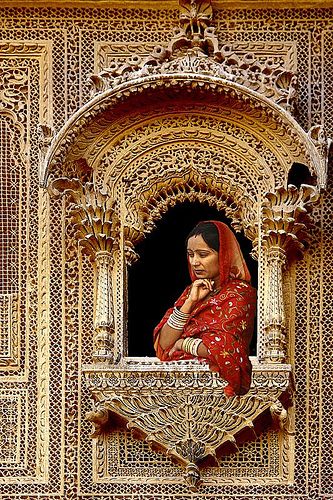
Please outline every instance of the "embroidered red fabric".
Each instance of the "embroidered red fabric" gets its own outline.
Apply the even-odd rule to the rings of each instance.
[[[221,282],[222,286],[219,293],[202,302],[197,303],[184,327],[181,338],[190,337],[201,338],[208,351],[208,358],[198,358],[202,361],[208,361],[211,370],[219,373],[229,384],[229,395],[236,394],[245,394],[250,388],[252,367],[249,358],[249,344],[252,336],[256,305],[256,291],[250,284],[250,275],[237,241],[233,233],[225,224],[215,221],[211,221],[218,227],[220,245],[219,258]],[[161,360],[166,361],[185,359],[193,359],[193,355],[180,351],[174,352],[170,358],[169,353],[173,345],[164,350],[159,346],[159,333],[174,309],[170,307],[154,331],[154,343],[156,354]],[[174,305],[179,308],[184,304],[190,290],[189,285]],[[191,279],[196,279],[190,268]]]

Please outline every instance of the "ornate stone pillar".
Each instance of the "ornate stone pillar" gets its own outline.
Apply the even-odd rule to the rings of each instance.
[[[314,205],[319,200],[319,192],[314,186],[302,185],[299,189],[291,185],[286,189],[281,187],[274,193],[267,193],[262,204],[261,243],[267,259],[268,283],[265,295],[264,314],[264,338],[263,361],[270,363],[282,363],[286,361],[286,328],[283,292],[283,270],[292,260],[302,258],[310,237],[309,232],[311,221],[310,215]]]
[[[268,295],[265,310],[264,322],[265,338],[265,351],[264,358],[266,362],[285,362],[285,316],[283,294],[283,269],[286,263],[286,254],[283,248],[276,246],[267,247],[267,262],[269,275],[268,284]]]
[[[112,355],[114,350],[114,313],[111,272],[114,262],[112,255],[109,252],[101,251],[96,253],[95,262],[96,260],[96,305],[94,327],[95,334],[94,339],[94,347],[93,360],[96,362],[103,361],[108,358],[112,359]]]
[[[275,363],[283,363],[285,360],[285,327],[286,329],[283,295],[283,269],[286,263],[286,254],[283,248],[274,245],[267,248],[267,264],[269,276],[268,281],[268,291],[264,317],[265,345],[264,358],[266,362]]]
[[[88,254],[95,265],[96,298],[94,316],[94,347],[93,358],[94,362],[114,362],[114,313],[112,279],[111,273],[114,263],[113,252],[119,247],[119,225],[115,210],[114,203],[106,192],[102,192],[96,189],[92,183],[82,183],[76,179],[61,178],[52,182],[50,187],[52,194],[58,195],[62,194],[67,196],[72,205],[70,210],[71,222],[76,230],[75,235],[84,253]]]

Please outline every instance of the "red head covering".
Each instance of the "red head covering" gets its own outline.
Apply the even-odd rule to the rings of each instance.
[[[221,285],[222,284],[233,279],[241,279],[249,282],[252,280],[238,242],[234,234],[227,225],[221,222],[212,220],[210,221],[202,221],[212,223],[217,227],[219,238],[219,256],[220,278]],[[197,279],[189,263],[189,270],[192,281]]]

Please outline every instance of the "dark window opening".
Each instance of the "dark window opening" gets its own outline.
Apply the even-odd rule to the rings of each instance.
[[[185,202],[169,209],[167,213],[156,223],[157,228],[144,239],[135,249],[140,256],[140,260],[129,269],[128,298],[128,332],[129,356],[155,356],[152,339],[153,330],[168,308],[172,306],[181,293],[190,282],[185,247],[185,240],[188,234],[197,223],[204,220],[218,220],[230,225],[230,220],[221,212],[207,204]],[[257,263],[250,255],[252,247],[251,242],[241,234],[236,234],[252,278],[252,285],[257,289],[257,278],[258,268]],[[250,355],[256,355],[256,325],[251,344]]]
[[[299,163],[293,163],[288,173],[288,185],[292,184],[298,188],[300,188],[301,184],[316,185],[316,180],[311,174],[308,167],[306,165]]]

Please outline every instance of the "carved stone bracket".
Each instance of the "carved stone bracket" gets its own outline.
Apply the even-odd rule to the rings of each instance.
[[[238,437],[241,431],[243,438],[247,434],[249,439],[256,435],[256,420],[270,412],[278,422],[286,418],[286,410],[283,397],[289,386],[291,369],[289,365],[254,365],[253,380],[250,391],[245,396],[226,398],[223,391],[226,382],[201,365],[195,364],[195,371],[190,371],[187,366],[175,363],[172,369],[167,371],[161,362],[156,362],[155,366],[150,365],[148,372],[145,366],[139,365],[135,371],[132,365],[113,367],[103,370],[96,367],[84,367],[86,382],[95,402],[95,409],[86,416],[95,426],[94,436],[111,430],[113,418],[127,422],[127,427],[147,441],[152,447],[162,450],[173,459],[185,467],[184,476],[191,490],[196,491],[201,483],[200,472],[200,463],[207,458],[216,462],[219,454],[223,454],[223,446],[238,449]]]
[[[115,212],[115,205],[108,193],[97,190],[92,183],[82,183],[77,179],[60,178],[53,181],[50,185],[49,190],[51,194],[56,196],[67,195],[71,206],[70,212],[71,222],[75,230],[75,236],[84,253],[90,256],[91,260],[95,262],[96,278],[96,298],[94,328],[94,349],[93,358],[95,362],[114,361],[114,313],[111,271],[114,263],[113,252],[119,247],[119,227],[118,218]]]
[[[284,362],[286,357],[285,342],[285,315],[283,295],[283,269],[292,259],[300,259],[303,255],[310,238],[310,230],[312,226],[310,215],[320,196],[318,189],[312,186],[302,185],[299,189],[291,185],[286,189],[282,187],[277,189],[275,193],[267,193],[262,205],[261,243],[267,258],[268,280],[268,290],[266,296],[264,327],[265,334],[264,345],[264,354],[263,358],[265,362]]]

